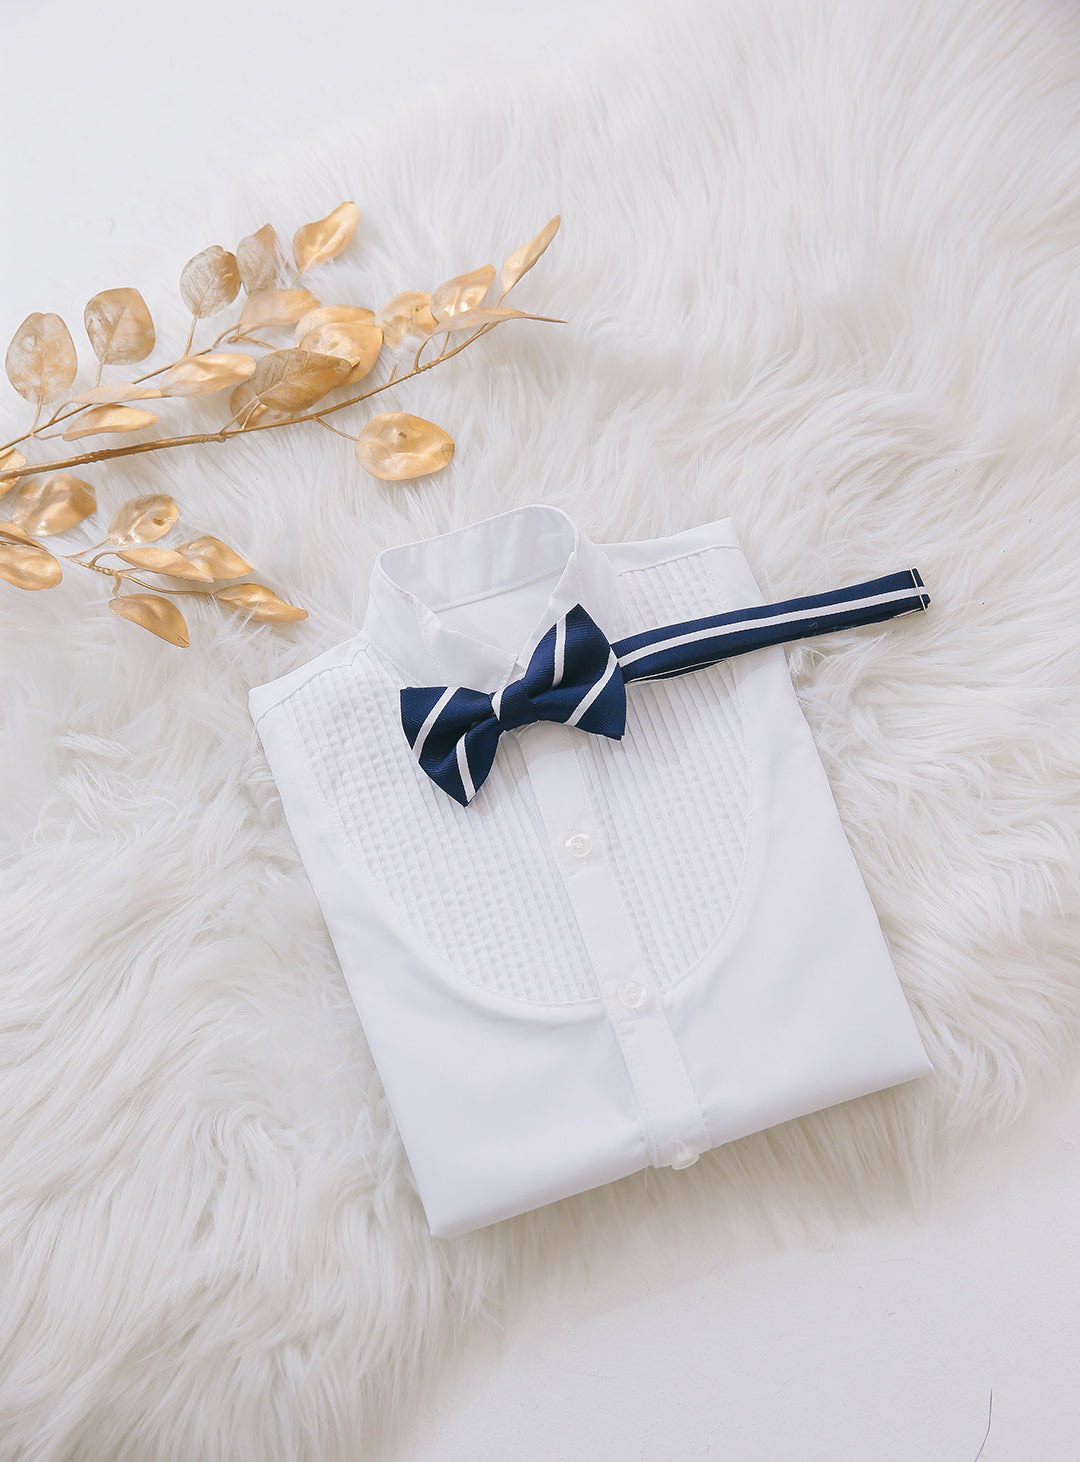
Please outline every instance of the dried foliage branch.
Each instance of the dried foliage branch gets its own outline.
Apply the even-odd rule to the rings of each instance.
[[[325,304],[300,282],[309,270],[337,258],[354,237],[360,216],[355,203],[345,201],[324,218],[301,226],[293,236],[293,276],[284,285],[285,252],[269,223],[240,241],[234,254],[215,244],[191,258],[180,273],[180,293],[192,317],[184,350],[175,361],[130,380],[102,381],[105,367],[143,362],[154,349],[157,332],[139,290],[121,287],[96,294],[85,307],[84,326],[98,364],[94,386],[71,395],[78,367],[76,347],[64,321],[55,314],[31,313],[14,334],[4,364],[14,389],[35,408],[33,420],[23,435],[0,447],[0,499],[12,492],[0,525],[0,578],[26,591],[54,587],[63,578],[60,560],[39,539],[70,531],[97,511],[95,489],[70,470],[118,458],[194,445],[226,442],[242,435],[313,422],[352,441],[357,460],[368,473],[385,481],[407,480],[435,473],[453,459],[454,441],[439,425],[407,412],[383,412],[354,433],[335,428],[323,419],[434,369],[508,319],[551,319],[502,306],[505,296],[543,254],[560,226],[558,217],[503,262],[497,300],[485,303],[497,276],[490,264],[449,280],[430,292],[406,290],[375,311],[355,304]],[[188,645],[187,623],[170,597],[199,593],[256,621],[281,622],[307,617],[259,582],[237,582],[251,567],[235,550],[210,535],[167,545],[159,542],[178,522],[179,509],[171,497],[153,493],[127,500],[112,517],[105,540],[61,558],[112,580],[111,611],[179,647]],[[141,403],[230,392],[222,425],[215,431],[160,436],[41,461],[27,461],[24,444],[142,432],[158,424],[157,411]],[[191,351],[198,325],[228,308],[243,293],[239,315],[205,347]],[[409,368],[400,373],[396,354],[406,347],[414,352]],[[278,346],[262,336],[291,330],[292,343]],[[386,377],[371,385],[373,372],[389,356]],[[147,582],[139,573],[156,574],[170,583]]]

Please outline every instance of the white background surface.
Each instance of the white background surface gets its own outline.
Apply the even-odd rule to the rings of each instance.
[[[404,1418],[394,1462],[548,1462],[553,1459],[762,1462],[870,1462],[973,1462],[985,1427],[988,1392],[994,1388],[994,1422],[983,1457],[993,1462],[1076,1462],[1080,1457],[1080,1091],[1046,1102],[994,1149],[974,1153],[925,1216],[818,1240],[789,1238],[783,1246],[750,1233],[736,1252],[705,1224],[695,1242],[676,1248],[659,1235],[613,1235],[609,1247],[551,1293],[528,1295],[498,1336],[471,1345],[414,1417]],[[309,0],[303,7],[190,0],[182,6],[4,2],[0,8],[5,65],[0,184],[6,215],[0,345],[29,310],[57,310],[75,327],[90,293],[121,283],[152,289],[174,234],[177,269],[199,247],[198,221],[249,172],[266,167],[281,148],[344,117],[376,116],[449,78],[540,69],[603,50],[607,35],[661,9],[653,0],[624,0],[618,5],[551,0],[538,9],[475,0],[373,7],[340,0]]]

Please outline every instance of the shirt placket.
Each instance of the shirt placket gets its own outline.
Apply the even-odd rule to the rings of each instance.
[[[635,936],[573,742],[584,733],[555,723],[540,722],[515,731],[552,851],[591,962],[600,997],[636,1099],[652,1165],[687,1167],[712,1145],[690,1077],[664,1007],[663,996]]]

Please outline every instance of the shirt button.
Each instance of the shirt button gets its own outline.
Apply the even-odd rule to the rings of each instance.
[[[678,1170],[687,1168],[695,1164],[699,1159],[701,1153],[681,1142],[676,1142],[671,1163],[672,1168]]]
[[[592,839],[587,833],[579,832],[566,837],[565,848],[573,856],[579,858],[587,857],[592,850]]]
[[[627,1009],[634,1010],[640,1009],[646,1002],[648,995],[646,987],[640,983],[631,981],[623,985],[618,993],[619,1000]]]

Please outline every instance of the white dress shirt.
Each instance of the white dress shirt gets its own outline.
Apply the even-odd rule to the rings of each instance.
[[[705,1150],[784,1121],[929,1073],[930,1069],[778,646],[698,671],[627,687],[627,732],[617,741],[548,721],[503,734],[491,773],[468,808],[452,800],[418,767],[400,723],[399,690],[406,685],[461,685],[493,693],[521,675],[542,634],[578,602],[610,638],[764,602],[727,519],[654,540],[597,546],[560,509],[536,504],[378,555],[362,632],[295,671],[250,691],[250,708],[388,1097],[433,1235],[452,1236],[652,1166],[688,1167]]]

